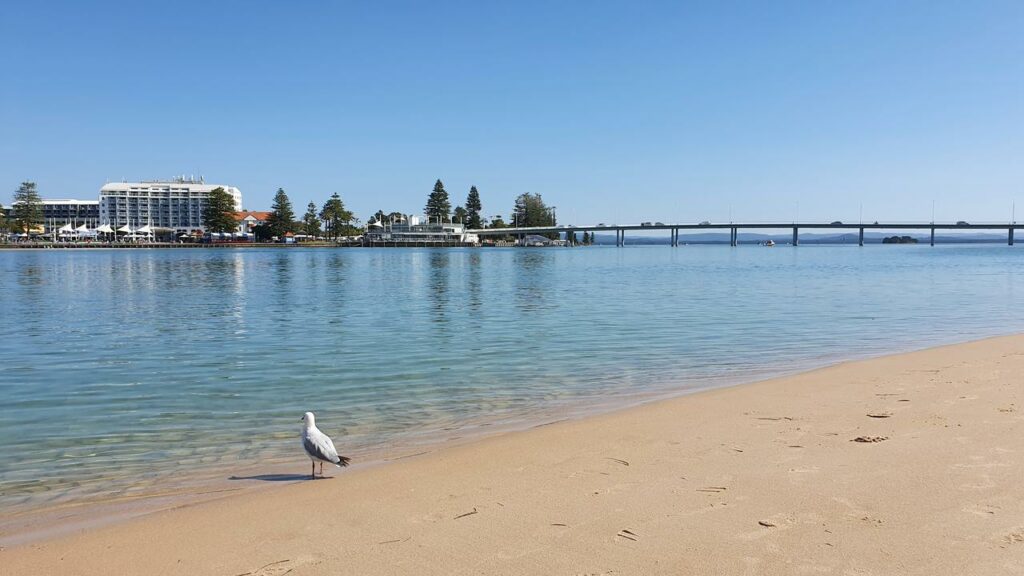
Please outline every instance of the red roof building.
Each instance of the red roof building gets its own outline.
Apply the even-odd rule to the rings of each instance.
[[[272,212],[262,211],[241,211],[234,214],[235,218],[238,223],[238,231],[244,233],[253,233],[253,228],[266,223]]]

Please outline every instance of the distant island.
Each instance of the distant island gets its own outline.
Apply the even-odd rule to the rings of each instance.
[[[890,237],[886,237],[882,239],[882,244],[917,244],[919,240],[910,236],[892,236]]]

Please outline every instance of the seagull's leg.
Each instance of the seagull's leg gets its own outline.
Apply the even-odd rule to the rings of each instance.
[[[321,460],[320,465],[320,476],[323,477],[324,477],[323,468],[323,463]]]
[[[311,479],[315,479],[315,461],[312,461],[311,459],[311,468],[312,466],[311,473]]]

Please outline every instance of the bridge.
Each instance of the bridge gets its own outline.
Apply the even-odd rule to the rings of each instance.
[[[963,221],[951,223],[927,222],[881,222],[848,224],[836,221],[831,223],[809,222],[771,223],[767,222],[678,224],[648,223],[633,225],[563,225],[555,226],[471,229],[466,232],[482,236],[517,236],[580,232],[616,232],[616,246],[624,246],[626,231],[652,231],[661,230],[670,232],[670,246],[679,246],[679,230],[730,230],[730,246],[738,245],[738,230],[792,229],[792,245],[799,245],[799,229],[859,230],[859,245],[864,246],[864,230],[930,230],[930,244],[934,247],[936,230],[976,231],[1007,230],[1007,242],[1011,247],[1014,243],[1014,231],[1024,226],[1015,222],[1001,223],[968,223]]]

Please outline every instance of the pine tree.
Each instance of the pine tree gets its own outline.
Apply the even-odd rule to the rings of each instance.
[[[14,203],[12,213],[15,229],[24,233],[29,233],[37,224],[42,222],[42,202],[34,182],[24,181],[14,195]]]
[[[466,200],[465,207],[467,213],[466,220],[466,226],[471,229],[478,229],[482,228],[481,214],[482,206],[478,190],[475,186],[471,186],[469,193]]]
[[[295,218],[291,203],[284,189],[280,188],[275,195],[270,216],[268,217],[267,224],[270,229],[271,233],[279,238],[283,238],[287,232],[292,231]]]
[[[513,214],[513,224],[517,227],[536,227],[555,226],[556,222],[553,209],[545,204],[540,194],[523,193],[516,198]]]
[[[513,227],[552,227],[557,225],[554,212],[554,207],[548,207],[544,202],[540,194],[523,193],[516,198],[513,213]],[[558,234],[554,233],[544,235],[552,239],[557,238]]]
[[[210,191],[202,211],[203,228],[208,232],[222,233],[235,231],[238,225],[235,215],[235,206],[234,199],[221,186]]]
[[[252,232],[256,242],[269,242],[272,238],[273,234],[270,230],[270,226],[265,223],[263,224],[259,224],[252,227]]]
[[[343,202],[338,194],[334,193],[324,205],[320,213],[320,217],[325,223],[328,234],[331,238],[336,240],[340,235],[346,235],[346,228],[352,225],[353,217],[353,213],[345,209]]]
[[[457,222],[465,224],[467,219],[468,212],[465,208],[461,206],[457,206],[454,211],[452,218],[453,222]]]
[[[451,205],[449,199],[448,194],[445,190],[442,182],[438,179],[435,184],[434,188],[429,197],[425,208],[425,212],[429,220],[441,222],[450,220]]]
[[[321,227],[321,223],[318,217],[315,203],[311,201],[307,207],[307,211],[303,219],[303,227],[306,235],[314,237],[318,237],[322,234]]]

